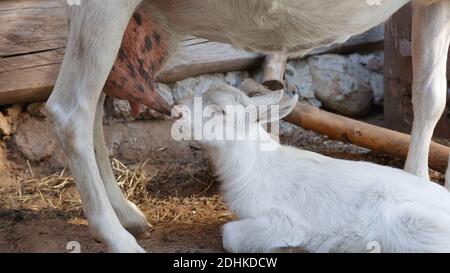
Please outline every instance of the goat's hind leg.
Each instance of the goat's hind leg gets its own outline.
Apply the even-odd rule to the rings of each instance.
[[[110,202],[122,225],[133,235],[138,238],[146,238],[150,235],[149,231],[151,227],[148,222],[144,214],[131,202],[127,200],[116,182],[114,174],[112,170],[105,142],[103,130],[103,113],[105,94],[102,94],[97,107],[94,130],[94,144],[96,155],[96,160],[104,186]]]
[[[83,204],[83,208],[88,221],[91,232],[95,238],[106,244],[110,252],[144,252],[133,236],[123,228],[109,200],[99,172],[94,149],[94,122],[97,105],[104,84],[113,65],[121,43],[122,37],[131,16],[140,0],[85,0],[78,6],[70,7],[71,23],[68,45],[65,58],[54,90],[47,104],[48,111],[53,120],[56,132],[69,159],[69,163]]]
[[[407,161],[405,166],[405,170],[411,173],[425,178],[429,178],[428,169],[428,159],[429,149],[434,130],[445,108],[447,87],[446,72],[447,57],[450,39],[450,1],[444,0],[438,2],[431,5],[427,4],[425,0],[415,0],[413,3],[413,75],[414,75],[412,100],[414,109],[414,120],[412,132],[412,136]]]

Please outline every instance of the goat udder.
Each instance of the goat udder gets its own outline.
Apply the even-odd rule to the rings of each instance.
[[[162,67],[168,57],[167,40],[164,34],[151,17],[138,9],[131,19],[123,38],[122,44],[115,64],[112,69],[104,88],[104,92],[109,96],[129,101],[134,116],[138,115],[141,103],[163,114],[170,114],[171,108],[165,100],[157,93],[155,76]]]

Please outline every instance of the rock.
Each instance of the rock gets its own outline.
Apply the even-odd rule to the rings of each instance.
[[[105,111],[108,115],[112,115],[113,117],[122,119],[129,120],[133,119],[131,114],[131,110],[129,102],[124,100],[120,100],[115,98],[107,97],[106,100],[105,107]]]
[[[39,102],[37,103],[33,103],[28,105],[26,109],[27,112],[32,116],[39,118],[46,118],[47,116],[47,111],[45,107],[45,103]]]
[[[11,124],[10,123],[6,117],[0,112],[0,135],[5,136],[9,136],[11,134],[12,130]]]
[[[161,83],[157,83],[157,90],[158,94],[164,98],[169,105],[173,105],[174,104],[174,100],[172,94],[172,90],[168,85]]]
[[[129,164],[136,163],[140,163],[151,157],[153,153],[158,153],[158,157],[166,161],[189,162],[191,158],[192,154],[189,146],[191,143],[187,141],[175,141],[171,135],[171,131],[172,121],[156,120],[154,121],[136,121],[125,123],[117,123],[105,126],[105,139],[108,146],[109,152],[113,157]]]
[[[374,104],[381,106],[384,106],[384,74],[372,73],[370,80],[370,86],[372,90],[374,97]]]
[[[6,112],[5,115],[7,119],[10,123],[14,125],[17,121],[19,117],[20,113],[22,113],[23,107],[22,105],[13,105],[9,107],[4,111]]]
[[[377,52],[364,55],[358,54],[354,54],[346,56],[332,54],[328,54],[313,56],[305,60],[290,60],[287,65],[286,72],[286,91],[298,94],[300,98],[307,101],[313,105],[319,107],[323,105],[336,112],[352,116],[360,116],[364,114],[373,102],[382,106],[384,93],[384,79],[383,74],[384,56],[382,52]],[[373,94],[368,95],[368,89]],[[328,90],[321,90],[324,88],[328,88]],[[326,82],[331,80],[335,82]],[[330,89],[334,89],[333,93]]]
[[[286,69],[285,78],[286,91],[290,93],[298,94],[300,98],[306,100],[313,105],[317,107],[321,107],[322,105],[320,101],[316,99],[315,91],[313,82],[313,78],[311,73],[309,64],[305,61],[293,61],[287,63]]]
[[[354,73],[349,72],[349,66],[346,58],[340,55],[328,54],[329,55],[315,56],[308,59],[310,67],[316,97],[320,100],[325,107],[342,114],[350,116],[360,116],[365,115],[369,111],[373,101],[373,93],[369,85],[364,82],[359,80],[358,76],[353,76]]]
[[[225,76],[222,74],[215,74],[213,75],[206,75],[193,78],[189,78],[179,82],[175,83],[173,87],[173,97],[175,102],[188,98],[194,95],[198,96],[202,95],[206,91],[207,91],[209,87],[215,83],[220,82],[226,82]],[[237,79],[232,79],[233,81]],[[231,80],[230,78],[227,80]]]
[[[14,105],[8,107],[0,112],[0,135],[5,136],[9,136],[14,133],[17,125],[17,121],[21,112],[22,112],[22,105]]]
[[[378,51],[380,52],[377,52],[367,55],[366,56],[365,62],[362,64],[369,70],[378,73],[383,74],[384,72],[384,52],[382,51]]]
[[[236,71],[234,72],[230,72],[226,73],[224,79],[226,83],[234,87],[239,87],[244,80],[250,77],[249,73],[246,71]]]
[[[349,62],[348,67],[348,73],[370,87],[373,93],[374,99],[374,103],[382,106],[384,97],[384,77],[383,73],[384,59],[384,54],[381,52],[376,52],[376,53],[365,55],[353,54],[348,57]]]
[[[39,119],[28,114],[22,118],[18,124],[16,132],[11,141],[18,151],[23,155],[25,159],[34,162],[40,162],[55,157],[57,153],[62,153],[56,136],[53,131],[53,127],[51,123],[48,119]]]

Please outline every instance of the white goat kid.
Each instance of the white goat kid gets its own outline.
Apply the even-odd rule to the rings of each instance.
[[[256,107],[269,106],[263,113],[272,112],[271,108],[280,104],[280,119],[289,114],[297,102],[296,98],[280,102],[280,96],[271,95],[251,98],[233,87],[224,85],[213,88],[203,95],[203,108],[208,108],[209,118],[194,117],[203,113],[194,111],[193,104],[189,104],[192,115],[184,114],[181,122],[187,129],[196,126],[212,128],[221,132],[228,132],[233,128],[239,137],[247,136],[244,140],[216,139],[201,142],[211,154],[211,159],[223,184],[222,188],[226,203],[240,220],[226,224],[223,228],[223,243],[226,250],[232,252],[267,252],[284,247],[299,247],[310,252],[369,252],[368,245],[374,241],[379,243],[383,252],[450,252],[450,193],[443,187],[403,171],[370,163],[339,160],[272,142],[269,150],[267,146],[268,135],[261,125],[265,122],[264,116],[273,119],[273,115],[263,115],[254,120],[241,111],[232,111],[224,105],[247,106],[257,103]],[[236,122],[224,122],[224,120],[233,120]],[[202,125],[194,122],[207,122]],[[233,127],[237,124],[246,125]]]
[[[342,0],[337,4],[335,0],[147,0],[81,0],[81,5],[70,7],[71,26],[65,58],[54,90],[47,104],[49,112],[53,119],[56,131],[69,158],[70,164],[92,233],[99,240],[105,243],[110,251],[121,252],[143,252],[130,232],[135,236],[146,235],[149,226],[143,214],[123,196],[115,182],[108,159],[101,131],[101,98],[102,89],[117,56],[123,35],[135,9],[140,3],[166,33],[168,48],[174,48],[181,36],[187,34],[230,43],[238,47],[267,52],[282,51],[297,54],[335,42],[341,42],[382,22],[410,0],[399,0],[380,1],[380,5],[370,5],[368,0]],[[413,98],[415,111],[415,119],[410,152],[405,170],[427,179],[428,155],[432,133],[445,105],[445,67],[449,41],[450,0],[414,0],[414,31],[413,52],[415,77]]]

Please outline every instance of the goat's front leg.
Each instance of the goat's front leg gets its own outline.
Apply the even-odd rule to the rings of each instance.
[[[94,144],[97,163],[104,186],[110,202],[122,225],[124,227],[137,238],[147,238],[150,234],[149,232],[151,227],[148,222],[144,214],[131,202],[127,200],[116,182],[116,180],[109,159],[103,131],[103,114],[105,94],[102,94],[98,104],[95,120],[94,133]]]
[[[55,88],[47,104],[48,111],[53,120],[56,132],[69,159],[69,163],[82,201],[85,214],[88,220],[90,229],[94,237],[106,244],[110,252],[144,252],[133,236],[123,228],[110,203],[98,169],[94,149],[94,122],[97,104],[104,84],[116,58],[121,43],[121,39],[132,14],[140,0],[85,0],[78,6],[73,6],[70,11],[71,21],[71,26],[66,54]]]
[[[446,72],[447,57],[449,45],[450,31],[450,1],[444,0],[431,5],[423,4],[421,0],[416,0],[413,4],[413,75],[414,77],[412,98],[414,110],[414,120],[411,140],[408,157],[405,166],[405,170],[413,174],[429,179],[428,164],[429,149],[434,130],[445,108],[447,87]]]
[[[288,216],[281,212],[277,212],[273,211],[264,216],[256,218],[249,218],[225,224],[222,229],[223,242],[223,246],[226,251],[233,253],[264,253],[273,252],[284,248],[293,247],[300,247],[304,239],[304,234],[301,225],[295,225]]]

